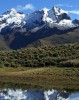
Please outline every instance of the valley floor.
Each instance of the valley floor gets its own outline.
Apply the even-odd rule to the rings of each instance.
[[[19,67],[17,68],[0,68],[0,88],[4,88],[4,87],[8,88],[8,87],[12,88],[10,87],[15,88],[22,88],[26,89],[24,88],[29,89],[29,88],[36,89],[53,89],[51,88],[58,89],[72,90],[70,91],[75,90],[79,90],[79,68],[56,68],[58,67],[51,68],[53,67],[46,68],[48,67],[40,68],[29,68]]]

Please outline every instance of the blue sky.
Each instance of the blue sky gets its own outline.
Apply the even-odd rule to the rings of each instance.
[[[12,9],[10,8],[14,8],[21,11],[21,12],[28,13],[29,13],[35,10],[39,10],[45,7],[47,8],[51,8],[56,5],[57,6],[58,6],[63,9],[67,11],[68,11],[71,16],[72,19],[78,18],[79,20],[79,0],[0,0],[0,14],[1,14],[7,10]]]

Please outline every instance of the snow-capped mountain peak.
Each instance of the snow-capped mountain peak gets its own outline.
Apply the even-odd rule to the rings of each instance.
[[[56,33],[58,37],[58,41],[56,37],[55,41],[55,44],[56,44],[65,43],[72,43],[72,40],[75,41],[79,41],[75,39],[77,38],[76,37],[72,39],[71,39],[69,35],[69,38],[65,40],[59,36],[58,35],[63,34],[69,33],[70,34],[69,32],[73,33],[78,33],[74,30],[78,29],[79,31],[79,20],[71,20],[71,19],[67,12],[55,6],[50,9],[45,8],[41,10],[35,11],[31,13],[27,14],[23,14],[23,13],[17,11],[13,8],[10,10],[6,12],[1,15],[0,16],[0,33],[1,41],[2,41],[1,43],[5,45],[5,48],[17,49],[26,47],[27,46],[32,46],[30,45],[36,46],[43,45],[43,43],[48,43],[44,45],[50,44],[48,45],[50,45],[54,44],[53,42],[52,41],[54,37],[53,37]],[[0,47],[2,49],[4,49],[4,47],[2,44]],[[49,38],[48,37],[52,37],[51,39]],[[50,39],[50,41],[49,43],[49,39]],[[59,40],[61,39],[61,41]],[[70,38],[71,40],[69,40]],[[72,31],[73,29],[73,32]],[[46,42],[43,42],[44,41]]]
[[[39,11],[34,11],[33,13],[25,15],[25,14],[18,12],[13,8],[10,10],[1,15],[0,16],[0,30],[1,30],[6,27],[9,26],[10,28],[25,27],[26,29],[30,29],[39,27],[45,24],[49,24],[49,28],[51,25],[52,29],[53,27],[57,27],[58,29],[62,29],[62,27],[64,27],[63,29],[67,28],[66,29],[78,26],[78,23],[73,23],[73,22],[70,18],[67,12],[55,6],[51,9],[44,8],[43,10]]]
[[[43,12],[44,12],[42,20],[46,23],[46,22],[50,23],[48,22],[52,22],[52,20],[49,16],[49,12],[48,14],[49,10],[50,9],[44,8],[43,7]]]
[[[48,23],[60,22],[61,20],[66,19],[70,20],[70,17],[69,17],[67,12],[55,6],[53,8],[49,10],[50,9],[44,8],[43,11],[44,11],[43,20],[44,21]]]
[[[56,6],[54,6],[53,9],[56,15],[60,15],[64,13],[69,14],[67,12],[63,10]]]
[[[25,24],[24,20],[25,16],[25,14],[22,14],[18,12],[13,8],[12,9],[8,11],[1,15],[0,16],[0,30],[6,27],[7,26],[9,26],[13,24],[14,26],[12,27],[20,27],[22,23]]]
[[[17,12],[16,9],[13,8],[12,7],[11,12]]]
[[[18,12],[13,8],[12,9],[7,11],[2,15],[6,14],[4,15],[10,14],[14,14]]]

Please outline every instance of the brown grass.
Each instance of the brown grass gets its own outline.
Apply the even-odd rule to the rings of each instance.
[[[52,68],[53,67],[47,68],[24,68],[20,67],[22,68],[0,68],[0,83],[1,87],[13,87],[18,88],[16,87],[20,88],[18,87],[23,88],[30,88],[39,89],[37,88],[42,89],[49,89],[53,88],[58,89],[66,89],[75,90],[79,90],[79,68],[56,68],[58,67]]]

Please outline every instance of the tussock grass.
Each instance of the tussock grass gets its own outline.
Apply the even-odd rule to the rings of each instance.
[[[53,89],[51,88],[60,89],[79,90],[79,69],[77,68],[56,68],[58,67],[51,68],[53,67],[46,68],[48,67],[42,68],[23,68],[25,67],[21,68],[22,67],[18,68],[0,68],[0,85],[2,86],[11,87],[9,86],[13,87],[20,88],[18,87],[24,88],[28,89],[26,88],[41,89]]]

